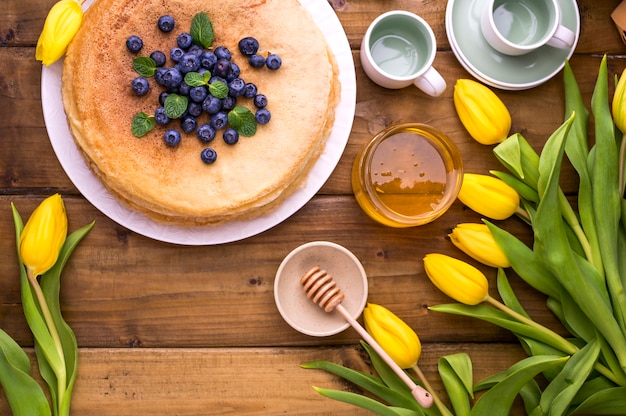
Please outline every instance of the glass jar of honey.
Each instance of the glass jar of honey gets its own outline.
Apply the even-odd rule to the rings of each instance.
[[[361,149],[354,162],[352,170],[352,188],[357,201],[366,214],[375,220],[385,225],[398,228],[422,225],[430,222],[441,216],[456,199],[461,186],[463,174],[463,164],[461,156],[456,146],[446,135],[430,126],[417,123],[404,123],[390,126],[380,132],[366,145]]]

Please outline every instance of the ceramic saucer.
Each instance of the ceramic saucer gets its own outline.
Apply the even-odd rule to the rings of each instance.
[[[562,13],[561,23],[576,34],[575,42],[570,49],[560,49],[549,46],[545,46],[531,53],[520,56],[510,56],[502,54],[493,49],[485,40],[480,29],[480,16],[487,0],[448,0],[446,12],[446,32],[453,52],[461,64],[469,73],[480,81],[494,87],[507,90],[520,90],[532,88],[546,82],[559,72],[565,66],[565,61],[571,57],[578,41],[580,30],[580,17],[576,0],[558,0]]]

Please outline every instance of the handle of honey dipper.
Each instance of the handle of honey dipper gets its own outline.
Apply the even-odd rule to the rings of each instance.
[[[363,338],[381,357],[411,390],[411,393],[420,405],[425,408],[432,406],[433,402],[433,396],[425,389],[414,382],[391,358],[384,350],[362,326],[354,319],[350,315],[346,309],[340,304],[334,308],[339,311],[346,320]]]

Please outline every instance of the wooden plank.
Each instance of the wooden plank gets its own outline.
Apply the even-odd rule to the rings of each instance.
[[[328,340],[305,336],[288,327],[277,312],[273,297],[273,281],[280,262],[294,248],[308,241],[329,240],[347,247],[361,260],[369,276],[370,301],[387,305],[416,329],[425,341],[454,342],[472,341],[478,337],[485,340],[513,340],[508,332],[477,320],[462,319],[428,311],[428,306],[451,301],[429,282],[423,270],[422,257],[429,252],[442,252],[465,258],[446,238],[448,231],[459,221],[469,221],[468,212],[458,203],[438,221],[416,229],[392,229],[375,223],[363,214],[353,199],[348,197],[317,197],[291,218],[273,229],[238,243],[207,247],[188,247],[165,244],[137,235],[110,221],[81,198],[65,198],[71,231],[95,219],[96,225],[71,258],[63,277],[61,299],[66,318],[76,333],[81,347],[115,347],[139,345],[144,347],[310,345],[328,343],[353,343],[357,338],[355,331],[347,331]],[[8,219],[9,201],[13,201],[25,219],[39,200],[35,198],[0,197],[6,215],[0,230],[7,238],[0,240],[0,274],[9,278],[0,280],[0,310],[5,311],[0,325],[23,345],[33,345],[18,302],[19,293],[12,225]],[[544,308],[544,298],[512,277],[521,300],[536,319],[555,326],[554,317]],[[506,228],[529,241],[529,231],[522,221],[506,221]],[[483,267],[493,286],[495,270]]]
[[[144,414],[206,415],[211,414],[264,415],[288,414],[293,416],[318,415],[368,415],[372,413],[320,396],[311,386],[351,391],[362,394],[359,388],[321,370],[306,370],[299,367],[303,363],[316,360],[327,360],[361,371],[371,371],[366,354],[357,345],[338,348],[325,348],[187,349],[80,349],[79,354],[79,370],[72,402],[72,414],[83,415],[91,414],[120,416]],[[524,355],[518,347],[506,345],[463,344],[459,345],[425,345],[419,365],[437,393],[444,400],[448,400],[437,372],[437,360],[443,355],[466,352],[474,363],[474,377],[476,381],[502,370]],[[6,399],[0,390],[0,414],[7,414],[9,410]],[[523,414],[518,403],[511,415]],[[28,350],[30,357],[34,356],[32,350]]]
[[[386,10],[403,9],[420,15],[431,24],[435,33],[439,49],[450,50],[444,25],[447,0],[429,1],[426,8],[423,1],[396,0],[387,1],[383,4],[374,6],[367,0],[328,0],[337,13],[353,49],[357,50],[368,24],[379,14]],[[609,16],[613,9],[619,4],[621,0],[607,0],[599,2],[595,0],[577,0],[581,18],[581,33],[576,52],[580,54],[601,53],[622,53],[626,50],[616,29],[607,31],[607,27],[614,28]],[[0,46],[35,46],[48,11],[56,0],[3,0],[3,18],[0,22]]]
[[[436,64],[450,84],[443,96],[434,100],[414,88],[392,91],[376,86],[363,74],[357,54],[354,55],[357,71],[357,104],[353,128],[343,157],[322,192],[332,194],[351,194],[350,176],[351,166],[358,150],[374,135],[383,128],[394,123],[413,121],[430,124],[448,135],[457,145],[463,156],[466,171],[484,173],[501,167],[491,152],[492,147],[482,145],[471,139],[459,120],[453,102],[453,80],[470,77],[450,52],[438,53]],[[10,105],[0,105],[0,131],[5,151],[0,154],[0,188],[15,189],[58,187],[64,193],[77,193],[52,151],[46,131],[41,108],[39,83],[41,67],[33,60],[28,48],[0,48],[0,75],[0,96],[9,97]],[[521,100],[519,91],[496,91],[511,112],[513,123],[510,133],[520,132],[539,152],[543,144],[564,118],[562,77],[559,75],[544,85],[525,91]],[[596,80],[583,74],[597,73],[601,57],[576,56],[572,61],[573,70],[580,80],[580,88],[588,104]],[[568,192],[575,192],[577,180],[570,170],[564,173],[563,187]],[[621,74],[625,65],[622,60],[610,60],[609,77]]]

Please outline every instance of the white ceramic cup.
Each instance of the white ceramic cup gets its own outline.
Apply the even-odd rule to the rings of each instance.
[[[425,20],[414,14],[406,11],[396,10],[387,12],[377,17],[369,26],[361,43],[360,56],[362,66],[369,78],[380,86],[391,89],[403,88],[413,84],[427,94],[433,96],[440,96],[446,88],[445,80],[432,66],[436,52],[436,41],[433,31]]]
[[[518,56],[532,52],[546,45],[564,49],[570,48],[575,44],[576,34],[561,24],[561,11],[557,0],[487,0],[481,16],[481,28],[483,35],[488,43],[499,52],[508,55]]]

